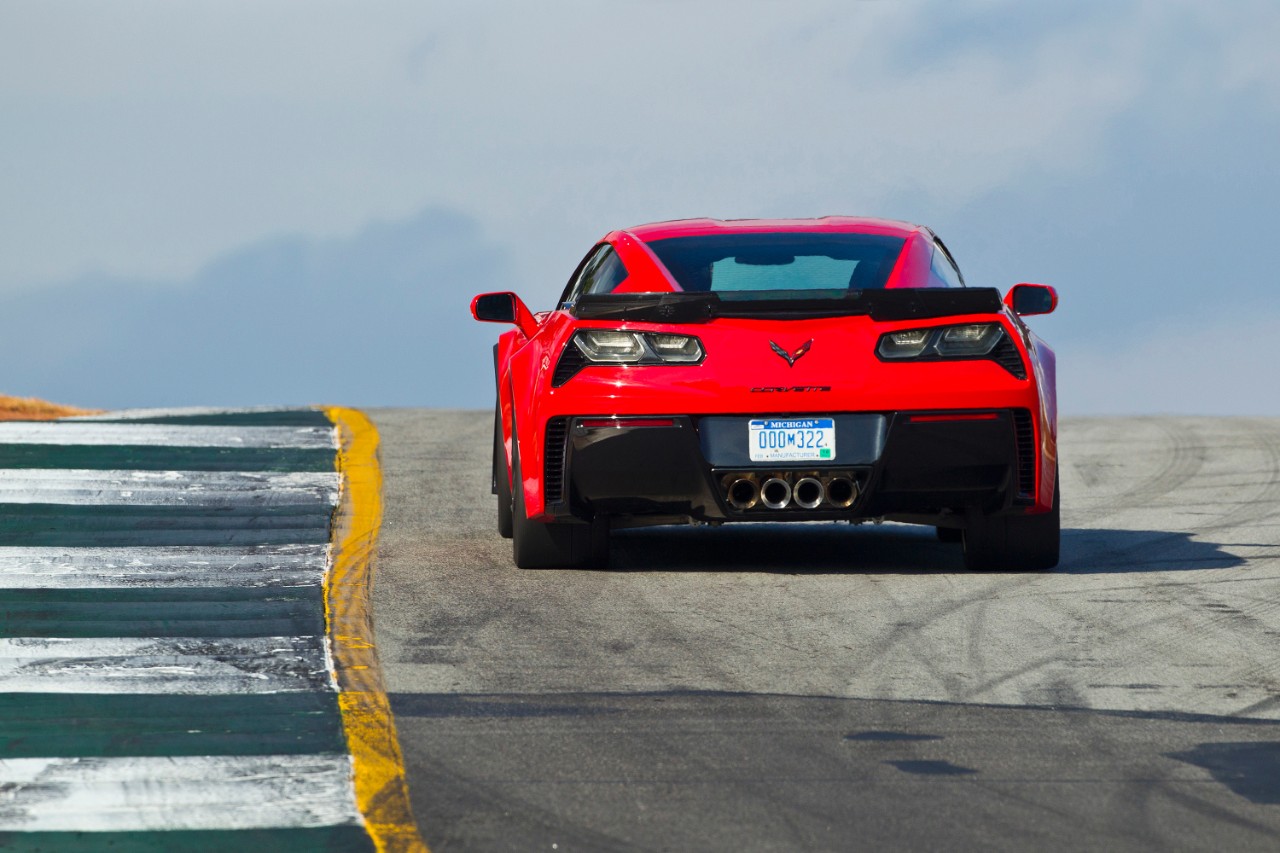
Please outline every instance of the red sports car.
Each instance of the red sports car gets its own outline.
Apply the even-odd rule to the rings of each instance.
[[[535,314],[513,293],[479,294],[470,307],[477,320],[514,324],[494,346],[497,386],[493,462],[499,533],[512,539],[518,567],[586,567],[606,564],[610,529],[627,526],[684,523],[892,520],[934,526],[942,540],[962,542],[965,564],[972,569],[1041,570],[1056,566],[1059,551],[1055,355],[1020,318],[1054,311],[1057,293],[1043,284],[1017,284],[1002,298],[996,289],[967,287],[951,253],[928,227],[878,219],[829,217],[805,220],[687,220],[650,224],[609,233],[581,260],[554,310]]]

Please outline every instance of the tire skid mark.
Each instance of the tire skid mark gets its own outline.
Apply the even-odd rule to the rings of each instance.
[[[1277,514],[1280,500],[1280,437],[1274,425],[1256,420],[1229,421],[1229,430],[1239,436],[1241,445],[1246,445],[1260,454],[1264,485],[1243,501],[1225,508],[1219,506],[1218,520],[1207,524],[1199,524],[1192,528],[1199,535],[1238,531]],[[1191,618],[1200,626],[1216,629],[1217,633],[1248,637],[1266,630],[1267,623],[1257,617],[1275,610],[1276,606],[1270,602],[1252,611],[1228,606],[1199,584],[1187,584],[1177,590],[1180,606],[1196,615]],[[1245,704],[1236,710],[1235,714],[1252,715],[1275,708],[1280,694],[1279,663],[1273,658],[1253,658],[1253,665],[1242,668],[1233,660],[1225,680],[1244,683],[1271,694],[1270,698]],[[1172,649],[1180,643],[1171,638],[1165,647]]]
[[[1196,532],[1218,533],[1255,525],[1259,522],[1280,517],[1280,429],[1275,424],[1257,419],[1240,421],[1246,437],[1262,454],[1265,458],[1264,483],[1256,494],[1243,500],[1231,511],[1220,516],[1220,521],[1195,527]],[[1267,544],[1276,544],[1278,540],[1274,535]]]
[[[1138,592],[1159,589],[1175,589],[1188,586],[1209,586],[1243,584],[1264,584],[1280,580],[1280,575],[1269,576],[1242,576],[1216,579],[1177,581],[1156,581],[1146,584],[1129,584],[1054,590],[1044,594],[1049,598],[1074,598],[1080,595],[1127,592]],[[1019,596],[1006,596],[1014,599]]]
[[[1102,480],[1085,473],[1078,474],[1088,489],[1085,494],[1096,496],[1090,501],[1089,512],[1093,518],[1108,516],[1135,506],[1150,504],[1174,490],[1199,473],[1206,460],[1206,452],[1194,428],[1180,422],[1162,418],[1135,418],[1121,422],[1126,426],[1135,424],[1155,432],[1160,446],[1156,448],[1148,442],[1134,441],[1143,455],[1160,460],[1157,470],[1113,495],[1099,494],[1096,488],[1088,488],[1091,478],[1095,487],[1102,484]],[[1088,445],[1107,449],[1104,453],[1092,455],[1086,460],[1069,462],[1076,471],[1104,468],[1124,469],[1123,461],[1112,462],[1126,449],[1127,441],[1110,437],[1104,442],[1093,440]],[[1110,423],[1090,423],[1090,431],[1113,431],[1117,428]],[[1074,437],[1070,442],[1064,442],[1064,458],[1071,459],[1074,443],[1085,443]],[[1124,453],[1121,459],[1129,458],[1134,454]]]
[[[973,678],[985,679],[987,675],[985,648],[985,637],[988,631],[988,616],[990,608],[990,599],[985,599],[977,604],[971,617],[967,633],[967,644],[966,655],[969,671]]]
[[[948,694],[974,696],[1011,680],[1010,675],[986,678],[982,638],[989,636],[986,626],[993,599],[1044,595],[1031,577],[931,608],[877,638],[870,655],[861,659],[861,670],[883,669],[897,647],[909,649],[914,664]],[[1239,631],[1237,614],[1212,611],[1197,590],[1204,585],[1255,583],[1275,580],[1250,576],[1209,578],[1202,574],[1192,581],[1162,580],[1158,574],[1145,583],[1097,588],[1086,585],[1071,591],[1056,590],[1050,597],[1053,611],[1063,615],[1067,624],[1086,624],[1085,634],[1118,638],[1141,636],[1171,619],[1188,619],[1192,631],[1210,630],[1218,634],[1257,633],[1250,629]],[[1152,501],[1176,489],[1192,473],[1200,473],[1223,445],[1264,451],[1263,475],[1243,479],[1243,489],[1253,493],[1240,502],[1256,508],[1247,517],[1271,517],[1280,486],[1274,426],[1265,422],[1242,429],[1232,421],[1224,429],[1212,430],[1213,423],[1181,422],[1166,424],[1154,420],[1170,450],[1159,470],[1120,493]],[[1118,549],[1103,540],[1084,553],[1073,550],[1064,568],[1088,569],[1102,555],[1110,566],[1144,568],[1163,560],[1173,568],[1187,565],[1178,552],[1188,539],[1185,532],[1154,533],[1152,539]],[[1153,606],[1166,611],[1160,618],[1139,625],[1090,622],[1088,613],[1070,612],[1070,596],[1100,592],[1101,588],[1141,593],[1134,606]],[[968,674],[984,677],[979,686],[966,685],[947,667],[945,654],[939,654],[939,638],[928,636],[930,629],[972,606],[972,619],[942,633],[953,636],[966,630]],[[1132,649],[1132,655],[1157,659],[1186,645],[1178,631],[1155,631],[1155,636]],[[1251,688],[1270,691],[1274,677],[1269,666],[1262,663],[1234,674]],[[1058,664],[1070,665],[1071,660],[1055,652],[1027,664],[1013,678]],[[1224,528],[1236,527],[1239,509],[1218,503],[1212,517],[1232,520]],[[874,585],[894,610],[905,610],[916,601],[899,602],[887,585]],[[1269,700],[1242,705],[1237,713],[1270,707]],[[894,693],[890,672],[879,677],[884,690]],[[1272,611],[1270,607],[1253,611],[1263,616]],[[1152,601],[1172,595],[1174,601]]]
[[[1228,438],[1236,438],[1231,443],[1237,450],[1247,448],[1259,452],[1264,458],[1255,493],[1225,503],[1218,495],[1210,496],[1212,511],[1205,513],[1206,520],[1190,525],[1184,530],[1154,535],[1150,541],[1136,543],[1118,549],[1103,541],[1070,548],[1060,569],[1069,570],[1096,565],[1098,556],[1105,555],[1107,567],[1146,566],[1158,561],[1164,550],[1160,546],[1186,543],[1186,535],[1219,533],[1239,528],[1280,515],[1280,435],[1276,426],[1265,421],[1242,421],[1228,421]],[[1165,488],[1178,464],[1179,448],[1191,431],[1184,425],[1162,425],[1164,434],[1173,438],[1173,450],[1170,458],[1157,474],[1125,492],[1131,496],[1152,495],[1152,487]],[[1203,466],[1209,448],[1220,449],[1224,443],[1221,436],[1204,435],[1195,457],[1197,472]],[[1112,499],[1087,509],[1092,520],[1094,509],[1102,508],[1104,514],[1117,514],[1125,509]],[[1271,536],[1267,542],[1259,544],[1265,547],[1276,544],[1276,536]]]
[[[1138,503],[1149,503],[1164,496],[1193,478],[1205,464],[1206,452],[1197,430],[1178,421],[1160,418],[1148,418],[1143,421],[1155,427],[1171,448],[1161,467],[1150,477],[1126,489],[1113,503],[1122,506],[1129,506]]]
[[[1170,782],[1160,786],[1159,793],[1168,799],[1179,808],[1188,810],[1216,823],[1225,823],[1257,833],[1267,839],[1280,838],[1280,830],[1250,819],[1209,801],[1203,797],[1194,795],[1192,786]]]
[[[965,686],[959,678],[945,671],[934,644],[924,636],[926,630],[964,609],[976,606],[984,613],[992,598],[1031,593],[1039,584],[1039,577],[1004,577],[978,593],[928,609],[922,619],[917,615],[912,622],[897,626],[877,643],[865,666],[883,662],[899,645],[907,645],[915,658],[938,683],[945,685],[948,695],[974,695],[977,689]],[[1149,500],[1165,495],[1180,484],[1189,471],[1198,473],[1208,455],[1197,442],[1195,429],[1180,423],[1165,423],[1163,419],[1147,418],[1136,421],[1155,428],[1171,449],[1156,472],[1097,506],[1091,503],[1088,510],[1091,516],[1098,510],[1117,512],[1136,500]],[[979,615],[969,627],[969,652],[980,660],[982,643],[977,639],[986,633],[982,624],[986,618]],[[1063,568],[1086,563],[1092,555],[1069,552]],[[1109,422],[1084,422],[1088,433],[1115,429]],[[1095,551],[1105,551],[1114,558],[1117,554],[1116,549],[1101,545]],[[1144,543],[1123,550],[1134,553],[1150,546]],[[890,598],[896,609],[900,604],[882,586],[879,590]],[[1168,542],[1183,540],[1180,534],[1168,534]],[[1106,465],[1107,454],[1095,458],[1100,465]],[[1095,446],[1113,447],[1113,442],[1095,442]],[[1080,500],[1067,494],[1068,506]],[[1037,664],[1041,666],[1056,660],[1055,656]],[[979,664],[978,675],[985,675],[984,668]]]
[[[1107,632],[1108,640],[1114,644],[1118,640],[1142,635],[1172,620],[1179,620],[1188,623],[1185,631],[1162,631],[1147,639],[1127,648],[1129,660],[1167,660],[1186,650],[1186,634],[1220,636],[1225,633],[1232,633],[1237,624],[1234,614],[1220,612],[1204,606],[1204,596],[1195,586],[1187,586],[1182,597],[1151,604],[1159,604],[1162,612],[1159,617],[1139,623],[1113,624]],[[1250,689],[1276,692],[1275,684],[1269,673],[1261,672],[1255,667],[1250,670],[1231,670],[1220,677],[1225,680],[1245,682]],[[1234,709],[1228,714],[1242,714],[1241,709]]]
[[[1258,522],[1280,516],[1280,425],[1257,419],[1228,420],[1228,427],[1238,443],[1232,442],[1236,451],[1248,449],[1260,456],[1259,464],[1250,472],[1258,478],[1256,482],[1248,479],[1239,480],[1236,488],[1239,496],[1236,500],[1224,501],[1220,495],[1214,500],[1213,511],[1209,516],[1213,521],[1192,525],[1190,531],[1194,533],[1217,533],[1252,526]],[[1266,544],[1276,544],[1278,540],[1273,536]]]
[[[984,605],[1000,592],[1006,579],[1002,578],[975,594],[931,608],[911,622],[897,624],[889,634],[879,641],[871,651],[871,656],[859,667],[869,670],[879,669],[897,646],[906,646],[916,660],[938,684],[944,685],[947,697],[963,696],[967,690],[962,679],[945,669],[945,656],[938,654],[933,642],[925,634],[927,629],[962,611],[978,605]],[[879,683],[886,696],[896,695],[893,683],[897,677],[891,669]],[[1014,584],[1017,588],[1023,588],[1037,584],[1039,577],[1019,577]],[[881,589],[897,611],[905,609],[889,589]]]
[[[966,691],[959,697],[959,701],[974,702],[983,694],[1017,679],[1056,663],[1066,663],[1060,652],[1056,651],[1039,656],[1014,669],[1003,672],[998,676],[976,685]],[[1112,637],[1128,637],[1165,621],[1166,617],[1162,616],[1142,623],[1133,623],[1118,631],[1112,630]],[[1144,650],[1151,648],[1159,648],[1165,644],[1158,642],[1138,646]]]

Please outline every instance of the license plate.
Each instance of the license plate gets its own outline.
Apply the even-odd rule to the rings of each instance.
[[[749,459],[754,462],[832,461],[835,456],[835,426],[833,418],[785,418],[781,419],[754,419],[749,422]]]

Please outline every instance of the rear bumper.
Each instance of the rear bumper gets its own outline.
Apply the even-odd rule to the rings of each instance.
[[[546,431],[544,487],[548,517],[589,519],[599,515],[636,521],[686,518],[708,522],[846,520],[882,517],[942,521],[966,512],[1028,511],[1035,503],[1036,459],[1031,414],[1024,409],[836,414],[837,455],[830,461],[797,463],[752,463],[747,456],[747,416],[684,416],[606,419],[576,416],[553,418]],[[777,477],[792,487],[809,477],[821,484],[820,502],[789,502],[783,508],[770,508],[765,501],[729,501],[729,487],[741,478],[760,486]],[[856,495],[848,501],[843,482],[834,498],[825,491],[838,479],[853,483]]]

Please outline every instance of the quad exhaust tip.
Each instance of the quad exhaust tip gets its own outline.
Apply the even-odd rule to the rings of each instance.
[[[826,507],[832,509],[846,509],[854,505],[861,493],[856,479],[843,473],[830,476],[816,472],[803,474],[782,472],[771,474],[758,474],[753,472],[727,473],[721,481],[722,493],[730,507],[742,513],[760,506],[771,510],[781,510],[791,507],[802,510],[813,511]]]
[[[792,488],[786,480],[778,477],[773,477],[765,481],[760,490],[761,500],[767,508],[775,510],[783,509],[789,505],[792,499]]]
[[[847,508],[854,503],[858,495],[858,485],[852,480],[845,477],[835,477],[828,481],[826,488],[826,498],[829,503],[838,508]]]
[[[792,490],[792,498],[797,506],[810,510],[815,509],[822,504],[824,497],[824,491],[822,483],[814,477],[804,477],[796,482]]]
[[[742,511],[751,509],[760,501],[761,491],[758,483],[754,477],[739,477],[731,482],[727,489],[727,499],[730,505],[736,509]]]

